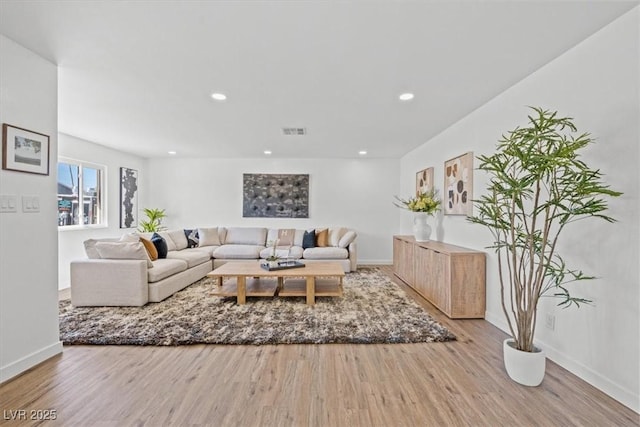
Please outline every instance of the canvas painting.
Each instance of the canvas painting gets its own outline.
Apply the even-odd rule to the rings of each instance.
[[[120,167],[120,182],[121,186],[120,191],[120,228],[133,228],[138,226],[137,203],[138,188],[137,184],[138,180],[138,174],[137,170],[124,167]]]
[[[428,193],[434,189],[434,169],[435,168],[431,167],[417,172],[416,177],[416,197],[420,193]]]
[[[309,174],[243,174],[243,217],[309,218]]]
[[[472,215],[472,211],[473,205],[472,201],[473,195],[473,153],[469,152],[452,159],[445,161],[444,168],[445,179],[444,186],[444,214],[449,215]]]

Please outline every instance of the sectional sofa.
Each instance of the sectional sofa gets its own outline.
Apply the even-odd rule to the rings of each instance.
[[[87,258],[71,262],[71,301],[74,306],[141,306],[149,302],[159,302],[200,279],[215,268],[227,262],[266,259],[275,252],[276,256],[293,258],[305,263],[332,261],[340,263],[346,273],[357,269],[356,231],[338,227],[311,230],[287,229],[271,229],[255,227],[210,227],[208,228],[176,229],[155,233],[140,233],[126,234],[119,238],[91,239],[84,242]]]

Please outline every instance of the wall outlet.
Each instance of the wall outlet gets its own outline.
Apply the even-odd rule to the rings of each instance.
[[[555,331],[555,315],[553,314],[546,314],[545,320],[545,324],[546,328],[553,331],[554,329]]]

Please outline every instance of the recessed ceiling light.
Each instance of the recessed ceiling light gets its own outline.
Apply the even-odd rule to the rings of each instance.
[[[401,101],[408,101],[413,99],[414,98],[414,94],[412,93],[404,93],[398,96]]]
[[[168,151],[168,154],[173,155],[177,154],[177,152],[175,151]]]
[[[362,150],[357,154],[362,155],[366,155],[367,153],[367,151],[363,150]]]
[[[212,93],[211,96],[214,100],[221,101],[223,101],[227,99],[227,97],[225,94],[219,93]]]
[[[272,153],[273,152],[269,150],[265,150],[264,153],[266,155],[271,155]]]

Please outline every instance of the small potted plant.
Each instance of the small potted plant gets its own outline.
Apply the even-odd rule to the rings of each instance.
[[[427,221],[428,217],[434,215],[440,208],[441,200],[438,198],[435,190],[431,190],[427,192],[421,192],[415,197],[407,199],[402,199],[396,196],[397,203],[394,201],[394,205],[400,208],[408,210],[415,213],[413,230],[416,241],[429,241],[432,230]]]
[[[278,261],[281,258],[277,255],[276,248],[278,241],[278,239],[274,239],[273,241],[269,242],[269,246],[271,247],[271,251],[270,255],[266,258],[267,265],[271,268],[275,268],[279,266]]]

